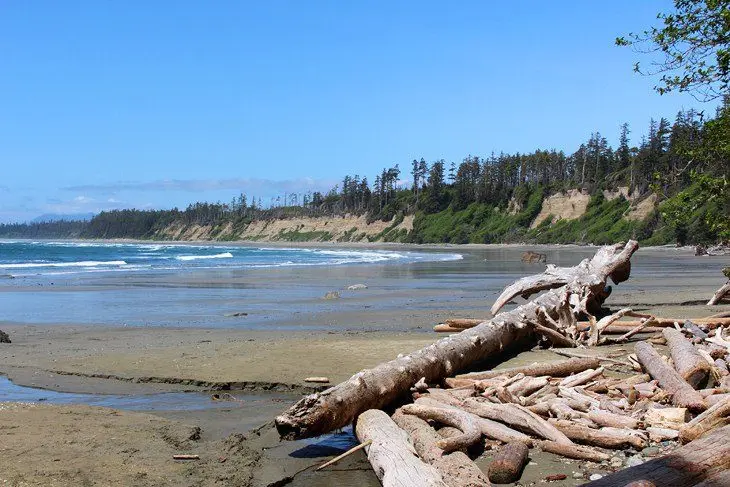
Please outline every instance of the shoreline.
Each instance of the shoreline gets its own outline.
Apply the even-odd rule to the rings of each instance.
[[[77,405],[0,403],[0,429],[6,437],[3,454],[6,461],[0,482],[36,485],[73,485],[102,477],[111,485],[164,485],[201,486],[226,484],[248,486],[291,485],[295,487],[380,486],[363,452],[352,455],[332,469],[316,472],[311,468],[353,446],[350,432],[294,442],[281,442],[270,421],[313,387],[302,380],[310,376],[327,376],[334,385],[362,369],[418,349],[445,336],[432,332],[432,326],[448,317],[488,317],[488,308],[505,285],[525,275],[541,272],[545,266],[519,263],[520,245],[468,246],[437,246],[466,254],[464,260],[403,265],[365,265],[267,269],[258,271],[81,275],[44,287],[31,280],[1,287],[0,306],[4,311],[0,328],[10,334],[13,344],[0,344],[0,371],[17,384],[57,391],[99,394],[148,394],[236,387],[264,398],[260,401],[231,402],[221,409],[132,411]],[[651,248],[636,253],[632,278],[616,287],[605,305],[615,309],[626,305],[661,316],[694,317],[730,310],[730,304],[709,308],[702,302],[723,276],[716,269],[730,262],[730,257],[706,259],[672,249]],[[553,485],[572,486],[585,482],[584,473],[606,472],[601,465],[573,461],[536,451],[522,478],[526,482],[543,480],[545,472],[566,474],[568,478]],[[572,266],[594,249],[581,246],[547,246],[550,263]],[[560,359],[556,353],[540,349],[500,358],[500,367]],[[359,291],[343,291],[340,299],[324,300],[325,292],[361,282],[369,287]],[[171,455],[183,453],[200,455],[195,463],[172,462]],[[477,463],[485,469],[493,453],[487,452]],[[233,310],[248,313],[240,318],[224,317]],[[390,248],[407,249],[403,243]]]
[[[479,249],[521,248],[525,247],[542,249],[559,248],[595,249],[602,246],[590,243],[551,244],[513,243],[491,243],[487,244],[473,243],[460,244],[444,243],[426,243],[422,244],[398,242],[349,242],[327,241],[293,241],[271,240],[179,240],[133,239],[129,238],[107,239],[26,238],[22,239],[4,238],[0,241],[15,242],[60,242],[81,243],[120,244],[181,245],[196,245],[229,247],[261,247],[262,245],[279,248],[306,248],[329,247],[354,248],[395,248],[436,250],[445,249]],[[641,246],[640,249],[660,249],[675,250],[683,252],[694,252],[695,245],[678,246],[670,244],[651,246]]]

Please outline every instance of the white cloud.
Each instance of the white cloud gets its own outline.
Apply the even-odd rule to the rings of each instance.
[[[129,181],[120,181],[111,183],[80,185],[65,187],[64,190],[78,192],[110,192],[133,191],[151,192],[170,191],[202,192],[218,190],[232,190],[245,193],[270,194],[275,194],[287,192],[327,191],[339,182],[334,180],[310,178],[306,177],[286,180],[277,180],[253,178],[203,179],[168,179],[145,182]]]

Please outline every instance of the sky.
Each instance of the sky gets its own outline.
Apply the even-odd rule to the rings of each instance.
[[[328,190],[346,174],[366,176],[372,181],[382,168],[398,164],[407,173],[412,159],[460,161],[466,156],[553,148],[571,153],[596,130],[616,146],[620,124],[628,121],[636,144],[652,117],[673,119],[679,109],[708,108],[687,95],[657,95],[652,89],[656,81],[631,71],[640,54],[614,45],[615,37],[655,25],[657,12],[671,10],[671,1],[545,2],[326,1],[204,2],[182,0],[149,2],[49,1],[27,2],[0,1],[0,222],[25,221],[42,214],[76,214],[116,208],[169,208],[197,201],[229,201],[241,192],[268,200],[283,193]]]

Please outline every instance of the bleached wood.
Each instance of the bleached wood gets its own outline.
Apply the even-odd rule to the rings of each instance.
[[[683,426],[680,430],[680,440],[685,443],[697,439],[705,433],[720,426],[730,423],[730,397],[715,404]]]
[[[474,399],[465,399],[462,404],[466,410],[481,417],[504,423],[524,431],[528,431],[540,437],[561,443],[568,444],[572,443],[569,438],[553,426],[536,414],[524,407],[516,404],[496,404]]]
[[[708,435],[678,449],[665,456],[648,461],[640,465],[619,471],[587,484],[583,487],[622,487],[637,481],[651,482],[657,487],[696,487],[716,476],[725,475],[724,471],[730,468],[730,426],[717,429]],[[714,484],[705,483],[703,487],[720,487],[724,484]]]
[[[706,384],[709,376],[710,366],[706,359],[702,357],[696,348],[686,339],[682,333],[674,329],[667,328],[662,332],[665,339],[675,368],[682,378],[694,388],[697,389]]]
[[[501,353],[504,349],[524,346],[534,342],[530,327],[524,325],[525,320],[537,320],[537,310],[542,307],[551,310],[557,310],[567,295],[583,296],[580,306],[588,300],[602,301],[605,297],[605,286],[609,278],[617,283],[628,279],[630,271],[630,257],[638,248],[638,242],[630,241],[626,245],[620,244],[600,248],[592,259],[586,259],[573,268],[572,278],[563,289],[543,294],[534,300],[511,311],[501,313],[494,318],[475,327],[444,338],[423,349],[358,373],[348,380],[319,393],[307,396],[276,418],[275,422],[281,438],[294,439],[319,435],[349,424],[361,413],[369,409],[381,408],[408,394],[411,386],[424,376],[427,383],[435,383],[471,366]]]
[[[441,475],[435,467],[424,462],[418,457],[414,448],[408,441],[407,435],[385,412],[373,409],[363,412],[358,418],[355,429],[357,438],[363,443],[371,441],[370,445],[365,448],[368,459],[375,473],[384,487],[448,487]]]
[[[730,280],[717,290],[712,297],[708,302],[707,305],[717,305],[726,295],[730,295]]]
[[[639,450],[647,446],[648,442],[647,436],[642,431],[619,428],[605,427],[598,429],[593,429],[577,424],[572,421],[556,419],[550,419],[549,422],[572,440],[587,445],[613,449],[622,449],[628,447],[632,447]]]
[[[426,396],[418,398],[414,403],[433,407],[452,408],[465,412],[471,416],[473,421],[478,425],[483,435],[490,439],[497,440],[506,443],[518,441],[531,445],[533,440],[527,435],[521,432],[515,430],[499,422],[478,416],[464,409],[461,401],[449,395],[442,396],[443,402]]]
[[[522,373],[526,376],[540,376],[563,377],[589,369],[595,369],[601,364],[597,358],[589,357],[583,357],[581,358],[572,358],[568,360],[562,360],[554,362],[534,363],[527,366],[523,366],[462,374],[456,376],[457,378],[480,379],[487,379],[504,375],[511,376]]]
[[[706,403],[699,393],[692,388],[674,369],[667,364],[651,345],[645,342],[638,342],[635,346],[636,355],[638,360],[644,369],[655,379],[659,382],[660,387],[672,396],[672,403],[679,407],[686,407],[692,411],[698,412],[706,409]]]
[[[471,416],[460,410],[432,407],[421,404],[408,404],[401,407],[402,413],[414,415],[424,420],[433,420],[445,425],[454,427],[462,431],[461,435],[449,438],[444,438],[437,441],[437,446],[445,452],[449,453],[454,451],[466,449],[476,443],[481,439],[481,430]]]
[[[401,410],[397,410],[392,417],[393,421],[402,429],[408,433],[411,443],[422,460],[432,465],[440,472],[445,483],[450,487],[489,487],[489,482],[487,478],[476,465],[465,453],[458,451],[446,454],[442,449],[437,446],[437,442],[442,439],[441,431],[437,432],[424,420],[416,416],[403,413]],[[455,434],[462,434],[457,429]]]

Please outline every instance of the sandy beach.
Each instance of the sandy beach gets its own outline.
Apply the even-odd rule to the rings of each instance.
[[[0,281],[0,329],[10,334],[13,344],[0,344],[0,372],[18,386],[37,387],[40,400],[44,390],[75,393],[143,395],[185,391],[200,395],[229,390],[234,398],[221,408],[122,411],[92,406],[5,402],[0,388],[0,428],[5,438],[0,447],[4,463],[0,481],[8,485],[380,485],[361,452],[325,471],[315,473],[311,467],[352,446],[348,432],[313,440],[281,443],[271,425],[273,417],[315,386],[302,381],[309,376],[327,376],[334,384],[365,368],[426,345],[439,338],[430,328],[448,317],[488,317],[488,308],[504,286],[521,276],[540,272],[543,266],[518,262],[523,246],[465,246],[434,249],[463,254],[463,260],[402,265],[367,265],[232,271],[201,270],[194,273],[136,273],[47,279],[29,277]],[[703,304],[725,279],[718,270],[730,264],[730,257],[694,257],[688,249],[641,249],[633,259],[632,279],[615,288],[606,304],[612,308],[630,306],[639,311],[677,318],[704,316],[730,309],[728,305],[708,307]],[[561,485],[578,485],[586,479],[576,477],[584,466],[548,454],[536,453],[521,482],[537,481],[548,471],[569,476]],[[571,266],[596,250],[579,247],[543,247],[551,263]],[[559,359],[552,351],[523,352],[505,364]],[[200,460],[188,463],[171,460],[174,453],[198,453]],[[322,299],[329,291],[339,291],[339,299]],[[367,284],[367,289],[348,291],[348,285]],[[488,464],[489,451],[478,463]],[[597,464],[589,472],[602,472]]]

